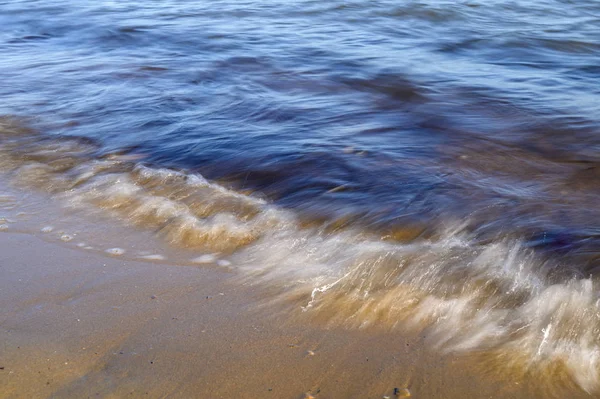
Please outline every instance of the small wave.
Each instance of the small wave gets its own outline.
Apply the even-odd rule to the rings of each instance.
[[[244,281],[279,287],[277,299],[293,305],[303,315],[352,328],[384,328],[425,333],[431,348],[446,352],[475,354],[501,374],[537,376],[548,388],[571,383],[592,394],[600,390],[600,311],[599,292],[593,279],[567,273],[557,262],[541,259],[517,240],[498,239],[480,243],[465,230],[465,223],[449,223],[432,237],[409,240],[389,240],[355,227],[331,229],[326,225],[302,223],[297,215],[261,199],[239,193],[208,181],[196,174],[144,165],[143,154],[120,153],[101,155],[97,143],[73,137],[46,137],[23,126],[16,120],[5,118],[0,121],[0,170],[18,187],[45,191],[70,207],[101,212],[127,224],[152,231],[172,245],[213,254],[193,257],[192,264],[212,263],[237,270]],[[106,253],[113,256],[126,254],[123,248],[111,248]],[[0,199],[8,204],[13,202],[12,198]],[[152,261],[164,259],[153,254]],[[225,254],[229,260],[218,261]]]

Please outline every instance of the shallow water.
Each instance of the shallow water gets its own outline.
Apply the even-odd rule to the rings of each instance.
[[[170,2],[166,3],[104,2],[85,5],[70,1],[6,2],[0,6],[0,99],[0,167],[6,187],[0,196],[1,228],[36,233],[113,256],[147,257],[151,261],[191,264],[214,264],[238,270],[242,279],[281,287],[283,298],[331,323],[429,331],[433,346],[443,351],[486,353],[503,367],[536,375],[549,386],[563,383],[557,372],[588,392],[600,390],[600,317],[598,279],[600,239],[600,4],[591,1],[539,1],[283,2]],[[123,242],[106,234],[111,223],[135,228]],[[64,207],[61,217],[44,212],[46,198]],[[72,213],[95,220],[86,227]]]

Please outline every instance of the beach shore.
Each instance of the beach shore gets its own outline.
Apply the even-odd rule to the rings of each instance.
[[[3,310],[0,321],[0,398],[112,398],[135,397],[162,398],[299,398],[372,398],[412,396],[418,398],[531,398],[535,384],[498,378],[467,359],[433,353],[423,346],[423,336],[404,336],[396,331],[352,330],[325,326],[295,317],[283,317],[274,304],[264,305],[264,293],[260,287],[234,284],[227,269],[181,266],[132,261],[85,252],[46,242],[33,235],[4,233],[0,237],[0,306]]]

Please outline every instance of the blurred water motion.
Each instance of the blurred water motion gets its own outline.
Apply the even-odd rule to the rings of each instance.
[[[86,5],[70,1],[9,1],[0,7],[0,75],[0,169],[17,188],[45,192],[70,207],[101,210],[122,223],[134,225],[179,248],[185,248],[213,261],[212,253],[230,256],[244,277],[290,288],[285,293],[306,309],[332,316],[329,321],[353,325],[376,324],[429,329],[435,347],[456,351],[483,351],[520,370],[560,370],[588,393],[599,389],[600,329],[597,282],[600,259],[600,3],[582,1],[398,1],[182,2],[102,2]]]

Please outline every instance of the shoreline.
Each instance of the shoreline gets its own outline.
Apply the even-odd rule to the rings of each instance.
[[[274,304],[261,306],[261,287],[231,283],[232,274],[223,269],[183,266],[125,260],[63,247],[26,234],[2,233],[0,237],[0,304],[4,311],[0,323],[1,351],[0,398],[148,397],[153,398],[252,398],[261,397],[284,398],[371,398],[394,397],[394,388],[408,389],[415,398],[531,398],[535,383],[491,378],[477,363],[452,355],[443,356],[427,350],[422,336],[401,335],[398,331],[354,330],[331,327],[293,317],[282,319]],[[570,392],[570,398],[591,396],[584,393]]]

